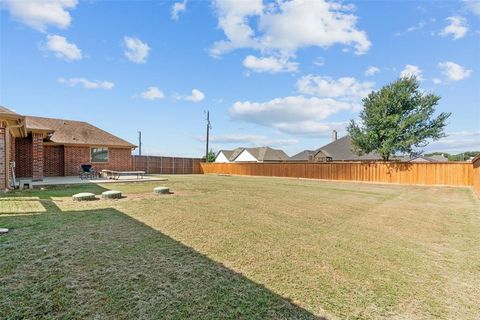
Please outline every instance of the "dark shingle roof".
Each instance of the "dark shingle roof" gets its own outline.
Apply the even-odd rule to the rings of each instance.
[[[229,161],[232,161],[246,148],[240,147],[233,150],[225,150],[223,149],[218,151],[217,156],[222,152]]]
[[[425,156],[419,155],[421,156],[409,157],[411,156],[406,156],[401,159],[402,161],[409,162],[446,162],[450,161],[445,157],[441,155]]]
[[[316,155],[320,150],[327,156],[331,157],[333,161],[342,161],[349,160],[353,161],[362,160],[382,160],[381,156],[374,152],[362,155],[361,156],[357,155],[353,148],[351,137],[347,135],[320,148],[314,151]]]
[[[229,157],[228,156],[229,161],[232,161],[240,155],[240,153],[246,148],[240,147],[238,148],[237,148],[233,150],[232,151]]]
[[[440,162],[447,162],[449,161],[448,158],[442,155],[434,155],[427,157],[433,160],[433,161]]]
[[[306,161],[310,160],[310,156],[312,156],[316,153],[315,152],[314,150],[305,150],[303,151],[302,151],[289,158],[289,161]]]
[[[275,149],[268,147],[264,147],[248,148],[240,147],[233,150],[221,150],[217,153],[217,157],[221,151],[229,161],[234,161],[245,149],[254,157],[259,161],[285,161],[289,159],[288,155],[284,151],[279,149]]]
[[[278,149],[274,149],[269,147],[258,147],[254,148],[245,148],[245,151],[246,150],[259,161],[285,161],[289,159],[288,155],[282,150]]]
[[[86,122],[60,119],[26,116],[26,126],[28,131],[36,130],[40,130],[54,133],[50,136],[50,141],[60,144],[69,144],[92,145],[100,146],[123,147],[127,147],[131,148],[136,146],[122,139],[117,137]]]

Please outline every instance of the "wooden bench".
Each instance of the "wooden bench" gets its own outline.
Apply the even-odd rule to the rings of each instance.
[[[105,169],[101,171],[106,177],[106,178],[110,179],[117,180],[123,175],[123,176],[128,175],[136,175],[137,179],[143,179],[144,177],[145,171],[123,171],[109,170],[105,170]]]

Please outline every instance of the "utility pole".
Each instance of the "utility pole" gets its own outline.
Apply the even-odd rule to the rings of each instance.
[[[206,113],[207,117],[206,120],[207,124],[206,133],[206,162],[209,162],[208,156],[209,154],[209,130],[211,129],[211,125],[209,117],[209,112],[207,109]]]
[[[142,154],[142,135],[141,131],[138,131],[138,136],[139,152],[139,156],[143,155]]]

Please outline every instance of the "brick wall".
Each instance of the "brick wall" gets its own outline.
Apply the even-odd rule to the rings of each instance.
[[[16,161],[15,150],[15,142],[16,140],[14,136],[10,133],[10,141],[9,139],[10,147],[10,160],[12,161]]]
[[[43,176],[73,176],[78,175],[79,168],[81,164],[90,164],[90,147],[56,146],[43,145],[42,154]],[[16,177],[33,177],[33,151],[32,138],[17,138],[15,142],[16,172]],[[109,148],[109,163],[92,163],[93,167],[97,170],[107,169],[118,170],[132,170],[131,149]]]
[[[44,176],[48,177],[49,176],[63,176],[65,167],[64,166],[64,146],[52,146],[44,145]]]
[[[65,176],[71,176],[78,175],[79,169],[81,164],[91,164],[98,171],[105,169],[124,171],[132,170],[131,148],[109,148],[109,161],[106,163],[90,163],[90,147],[82,147],[64,146]]]
[[[0,122],[0,191],[5,190],[7,187],[7,173],[6,154],[6,137],[5,133],[6,131]]]
[[[30,138],[15,138],[15,154],[16,164],[15,173],[17,177],[32,177],[33,160],[32,147],[32,142]]]
[[[44,165],[43,146],[43,134],[33,132],[32,135],[32,146],[33,144],[32,153],[33,166],[32,173],[32,181],[39,181],[43,180]]]

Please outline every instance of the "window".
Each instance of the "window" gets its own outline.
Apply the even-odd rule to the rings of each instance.
[[[97,163],[108,162],[109,157],[109,153],[108,148],[91,148],[91,162]]]

